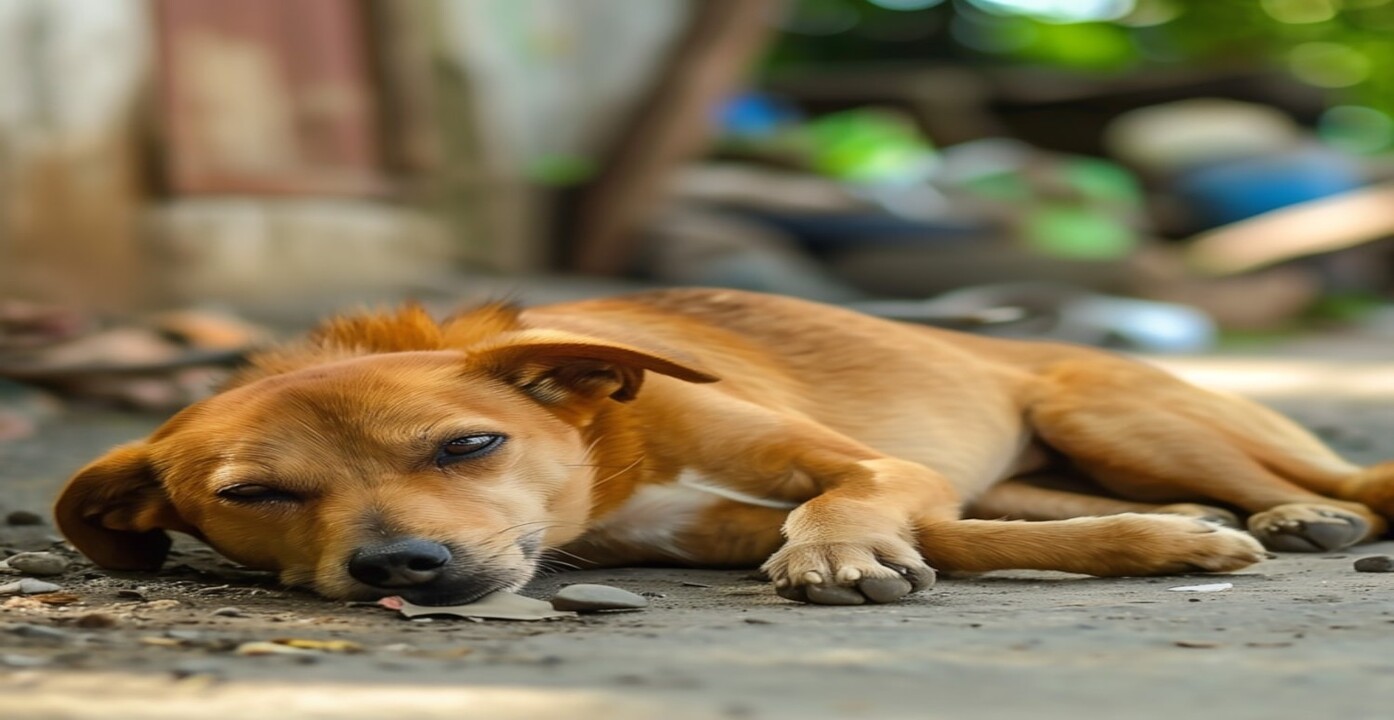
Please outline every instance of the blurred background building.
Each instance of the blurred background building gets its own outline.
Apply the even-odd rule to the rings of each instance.
[[[720,285],[803,295],[913,320],[1044,335],[1137,349],[1196,351],[1230,339],[1305,327],[1313,320],[1381,324],[1392,277],[1385,239],[1394,233],[1394,2],[1386,0],[162,0],[0,0],[0,353],[28,353],[110,320],[174,307],[218,305],[250,318],[304,318],[348,301],[408,296],[459,297],[478,289],[536,288],[560,296],[650,284]]]

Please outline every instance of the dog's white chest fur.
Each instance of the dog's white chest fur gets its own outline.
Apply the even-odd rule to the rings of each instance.
[[[766,507],[792,509],[798,504],[753,496],[718,485],[695,471],[686,468],[672,483],[642,486],[619,508],[605,516],[591,531],[613,543],[651,548],[679,558],[686,556],[677,541],[680,534],[698,520],[703,512],[725,500]]]

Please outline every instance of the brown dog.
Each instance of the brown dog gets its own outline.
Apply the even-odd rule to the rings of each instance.
[[[1249,535],[1205,521],[1235,517],[1223,509],[1181,503],[1212,501],[1249,514],[1248,530],[1274,550],[1333,550],[1381,535],[1394,511],[1394,471],[1352,467],[1294,424],[1256,404],[1195,388],[1148,366],[1090,349],[978,337],[895,323],[793,299],[722,290],[675,290],[521,310],[491,304],[436,323],[419,308],[332,320],[302,345],[262,355],[225,392],[182,411],[146,441],[116,449],[74,476],[56,505],[57,522],[73,544],[103,567],[156,569],[170,546],[166,529],[190,533],[237,561],[340,599],[398,594],[420,604],[454,604],[527,583],[548,550],[599,565],[662,563],[715,567],[763,565],[781,596],[829,605],[892,601],[933,581],[933,570],[1051,569],[1105,576],[1234,570],[1261,560],[1264,548]]]

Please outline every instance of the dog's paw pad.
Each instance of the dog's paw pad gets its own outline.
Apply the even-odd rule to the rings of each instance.
[[[912,592],[913,588],[911,582],[903,578],[887,578],[878,577],[864,579],[858,583],[857,588],[864,597],[874,603],[889,603],[897,601]]]
[[[806,602],[823,605],[860,605],[865,603],[867,599],[862,593],[853,588],[835,585],[810,585],[806,587]]]
[[[1281,506],[1251,516],[1248,522],[1249,531],[1269,549],[1282,552],[1327,552],[1343,549],[1364,540],[1370,531],[1369,522],[1355,514],[1338,508],[1293,504]]]

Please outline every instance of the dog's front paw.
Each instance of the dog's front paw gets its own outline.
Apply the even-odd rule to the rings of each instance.
[[[1248,534],[1199,519],[1162,515],[1112,516],[1128,524],[1119,528],[1120,535],[1130,538],[1130,552],[1125,553],[1115,575],[1151,575],[1193,572],[1231,572],[1261,561],[1267,556],[1261,544]]]
[[[877,543],[806,543],[787,545],[777,552],[761,568],[771,579],[779,596],[796,601],[828,605],[853,605],[894,602],[909,594],[929,587],[935,581],[935,572],[909,544],[897,540]]]

